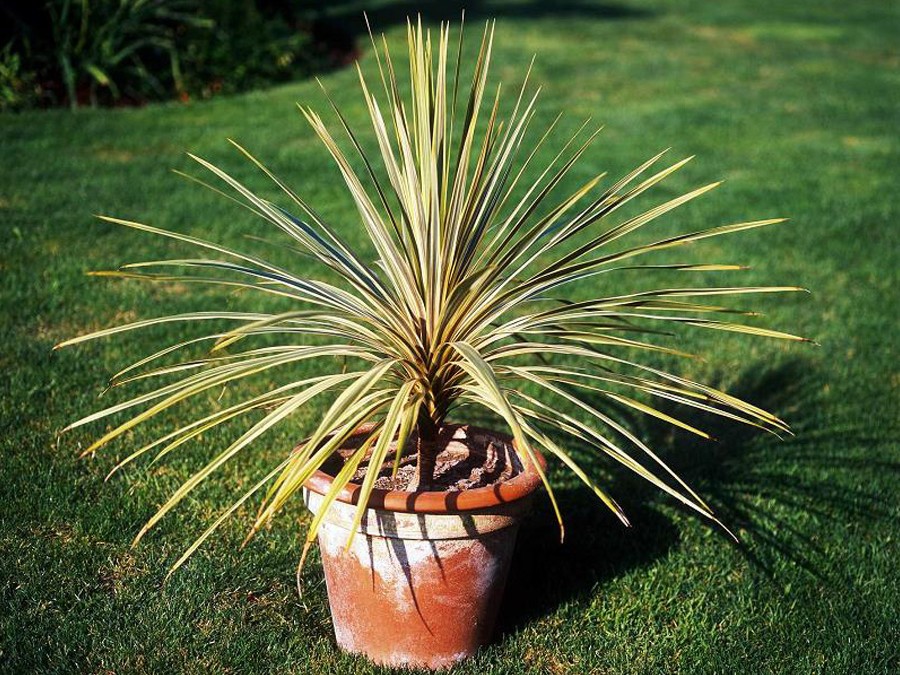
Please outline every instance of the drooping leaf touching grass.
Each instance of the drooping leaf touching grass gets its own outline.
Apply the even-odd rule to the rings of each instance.
[[[212,428],[253,414],[258,418],[173,494],[137,535],[137,540],[218,468],[321,395],[332,399],[310,435],[214,522],[174,565],[177,569],[237,508],[266,488],[248,539],[279,512],[318,468],[366,422],[371,423],[335,479],[307,536],[311,542],[328,507],[366,459],[369,463],[354,518],[358,527],[380,467],[388,462],[393,442],[395,473],[407,439],[417,432],[420,469],[436,451],[435,434],[449,418],[474,405],[496,413],[515,440],[516,449],[540,474],[562,528],[562,516],[537,453],[562,461],[625,524],[629,521],[619,505],[576,459],[568,444],[593,448],[603,458],[636,473],[685,506],[718,523],[708,505],[614,412],[623,408],[708,438],[707,432],[652,404],[659,399],[776,433],[790,433],[783,420],[725,392],[643,363],[637,357],[649,351],[690,358],[662,340],[680,329],[703,328],[787,340],[804,339],[787,332],[708,316],[755,316],[752,311],[705,303],[698,298],[798,291],[794,286],[685,286],[684,275],[740,272],[745,266],[688,260],[680,263],[643,261],[654,252],[782,222],[781,218],[749,221],[623,246],[621,242],[719,185],[715,182],[659,202],[637,215],[619,218],[624,207],[649,194],[692,158],[661,165],[665,150],[607,185],[605,172],[594,171],[575,190],[562,192],[574,166],[588,158],[598,132],[584,123],[543,166],[535,166],[539,149],[556,142],[557,117],[546,129],[531,132],[540,92],[529,89],[530,68],[509,110],[488,82],[494,26],[485,26],[467,87],[461,57],[451,55],[450,26],[442,24],[435,37],[418,22],[408,24],[409,98],[404,97],[392,53],[372,39],[382,94],[373,92],[361,67],[357,75],[378,151],[368,152],[356,124],[327,97],[337,121],[335,134],[320,113],[304,105],[299,110],[334,161],[375,255],[371,260],[354,250],[334,226],[244,147],[232,141],[237,150],[280,189],[288,205],[261,198],[226,171],[191,154],[213,179],[189,178],[238,203],[272,227],[295,262],[277,265],[256,255],[193,236],[109,216],[102,219],[213,253],[212,258],[181,258],[133,263],[100,275],[149,281],[203,283],[275,295],[284,308],[276,312],[235,312],[216,308],[132,322],[67,340],[60,347],[168,323],[216,328],[200,336],[189,334],[120,370],[110,380],[111,388],[151,382],[157,386],[70,424],[75,428],[129,411],[132,416],[108,430],[85,451],[94,452],[159,414],[196,402],[204,392],[254,379],[264,387],[234,404],[190,416],[189,422],[127,453],[112,472],[153,451],[159,462]],[[611,294],[604,275],[622,273],[632,280],[649,271],[676,274],[679,281],[660,289]],[[595,297],[574,302],[563,297],[566,286],[587,279],[595,280]],[[302,361],[321,372],[298,379],[290,369]],[[170,361],[205,344],[208,354]]]

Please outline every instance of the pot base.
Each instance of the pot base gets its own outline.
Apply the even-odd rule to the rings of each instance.
[[[377,663],[390,666],[422,666],[434,669],[444,668],[471,655],[489,641],[504,588],[518,527],[512,526],[467,539],[418,540],[358,534],[346,550],[348,530],[324,522],[318,535],[337,644],[346,651],[363,654]]]

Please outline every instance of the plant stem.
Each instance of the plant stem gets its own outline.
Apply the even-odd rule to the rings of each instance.
[[[423,410],[419,417],[417,424],[417,455],[416,470],[414,478],[408,489],[412,491],[430,490],[433,486],[435,477],[436,460],[438,452],[437,441],[438,426],[427,412]]]

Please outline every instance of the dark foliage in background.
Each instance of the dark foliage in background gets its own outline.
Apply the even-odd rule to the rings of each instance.
[[[152,100],[205,98],[220,92],[231,93],[304,76],[354,58],[352,39],[335,49],[334,42],[321,27],[310,4],[281,0],[46,0],[42,2],[16,0],[0,4],[0,109],[18,109],[35,106],[134,105]]]

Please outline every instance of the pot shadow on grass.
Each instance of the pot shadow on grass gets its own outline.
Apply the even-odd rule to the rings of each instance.
[[[619,410],[619,418],[642,433],[649,446],[711,506],[719,519],[741,539],[737,544],[722,532],[722,545],[733,545],[750,564],[774,579],[781,564],[793,565],[820,579],[840,573],[830,569],[827,555],[817,543],[813,525],[804,530],[805,517],[840,523],[890,517],[882,496],[865,487],[872,472],[900,471],[900,464],[854,456],[854,449],[884,442],[863,428],[837,428],[821,419],[829,404],[822,399],[825,386],[812,362],[797,359],[772,369],[750,368],[727,391],[786,420],[796,435],[783,441],[760,430],[727,419],[657,400],[657,408],[711,434],[717,441],[709,441],[657,420]],[[642,479],[622,469],[608,487],[634,524],[628,530],[585,488],[560,489],[557,495],[566,525],[567,541],[560,545],[555,519],[545,497],[538,500],[534,516],[522,526],[499,619],[498,634],[509,634],[550,613],[564,603],[589,598],[605,582],[664,557],[679,543],[678,526],[658,508],[674,502]],[[851,479],[835,480],[840,472],[852,472]],[[603,407],[604,402],[587,398],[588,402]]]
[[[647,565],[667,554],[678,542],[679,534],[675,525],[666,517],[653,509],[638,503],[622,503],[633,526],[628,529],[586,489],[554,489],[564,521],[567,534],[564,542],[560,543],[558,524],[545,496],[539,496],[534,513],[521,526],[503,600],[499,613],[497,632],[499,636],[513,632],[554,611],[564,603],[589,597],[598,586],[633,569]]]

